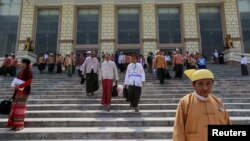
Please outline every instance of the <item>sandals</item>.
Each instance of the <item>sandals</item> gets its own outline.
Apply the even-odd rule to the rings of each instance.
[[[24,127],[13,127],[9,130],[12,131],[20,131],[24,129]]]
[[[135,109],[136,114],[137,113],[139,112],[139,108],[137,106]]]
[[[14,131],[20,131],[24,129],[24,127],[16,127],[16,128],[12,130]]]
[[[112,110],[111,109],[110,105],[107,105],[106,110],[108,111]]]

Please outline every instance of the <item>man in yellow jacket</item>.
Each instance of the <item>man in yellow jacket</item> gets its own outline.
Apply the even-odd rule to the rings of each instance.
[[[199,70],[191,69],[184,72],[187,76],[192,82],[192,85],[195,91],[183,97],[180,101],[177,108],[175,123],[174,124],[173,141],[208,141],[208,125],[227,125],[231,123],[229,116],[221,100],[214,95],[211,94],[214,83],[214,75],[210,70],[204,69]]]
[[[160,81],[160,84],[164,84],[165,74],[167,66],[166,67],[165,57],[163,56],[163,52],[161,51],[160,50],[159,55],[157,55],[154,61],[153,66],[156,70],[157,68],[157,74]]]

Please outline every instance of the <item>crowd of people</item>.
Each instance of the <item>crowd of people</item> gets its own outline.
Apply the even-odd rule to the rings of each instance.
[[[118,69],[120,70],[120,73],[125,73],[124,87],[128,94],[126,99],[135,112],[140,112],[139,105],[142,91],[146,78],[144,70],[147,69],[148,73],[155,73],[159,80],[160,84],[164,84],[164,80],[171,78],[168,70],[173,69],[176,78],[182,78],[184,73],[189,78],[194,89],[194,92],[188,94],[181,99],[178,105],[174,127],[173,138],[174,141],[186,141],[190,140],[194,141],[202,140],[206,140],[206,132],[208,124],[232,124],[223,104],[216,96],[211,94],[215,79],[213,73],[207,69],[207,60],[201,53],[190,53],[182,54],[180,50],[176,49],[172,54],[161,51],[160,50],[155,53],[150,52],[146,58],[142,55],[131,53],[116,52],[115,54],[102,53],[101,57],[98,57],[95,51],[89,51],[85,54],[81,53],[78,57],[73,53],[69,53],[64,57],[60,54],[55,55],[46,53],[40,55],[37,62],[38,69],[42,74],[48,66],[48,73],[52,74],[56,67],[56,73],[61,73],[65,72],[70,78],[77,70],[79,76],[83,78],[86,82],[86,92],[88,97],[95,97],[95,92],[99,90],[99,81],[101,81],[102,87],[102,100],[100,102],[107,111],[111,111],[112,94],[114,82],[117,86],[119,80]],[[28,98],[31,93],[32,73],[30,66],[30,60],[26,59],[21,59],[20,66],[21,69],[17,76],[18,79],[24,81],[24,83],[15,87],[14,98],[6,127],[11,127],[11,130],[18,131],[22,130],[24,127],[24,120],[26,108],[26,103]],[[1,70],[2,74],[10,73],[15,77],[17,62],[13,54],[10,60],[6,54]],[[247,63],[246,57],[242,56],[241,66],[244,70]],[[202,117],[207,120],[201,122],[200,117]],[[212,109],[203,108],[207,106]],[[195,133],[194,136],[188,135]],[[183,69],[185,65],[187,69]],[[247,74],[245,70],[243,74]],[[211,114],[214,119],[210,117]]]
[[[167,78],[167,79],[171,78],[168,70],[172,69],[176,72],[174,77],[178,78],[182,78],[184,68],[185,65],[187,69],[205,69],[207,64],[207,60],[202,54],[198,53],[192,53],[186,52],[186,54],[182,54],[180,50],[176,49],[175,51],[171,52],[158,51],[155,53],[149,52],[147,56],[144,56],[140,54],[131,53],[117,52],[113,54],[109,54],[110,60],[114,62],[120,73],[126,72],[128,66],[132,61],[132,55],[134,54],[136,57],[136,62],[141,64],[149,73],[154,73],[159,79],[161,84],[164,84],[164,79]],[[64,56],[60,54],[54,55],[53,53],[49,53],[41,54],[38,59],[37,63],[40,73],[44,73],[46,67],[49,74],[55,72],[59,74],[64,72],[70,77],[77,71],[79,76],[83,77],[82,73],[83,65],[92,55],[95,59],[95,62],[99,62],[99,66],[95,64],[96,68],[94,66],[94,71],[98,76],[100,72],[98,68],[101,66],[101,62],[105,61],[106,54],[102,52],[101,56],[97,56],[97,54],[91,55],[91,51],[87,51],[86,53],[81,53],[77,55],[73,53],[69,53]],[[85,76],[84,80],[85,79],[89,76]],[[90,71],[89,67],[87,71]]]
[[[18,63],[18,60],[16,59],[14,54],[9,54],[11,55],[6,54],[4,58],[2,66],[0,68],[0,75],[7,76],[7,74],[10,74],[11,77],[16,76],[16,72]]]

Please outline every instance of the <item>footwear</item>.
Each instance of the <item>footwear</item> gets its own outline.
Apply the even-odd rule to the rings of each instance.
[[[15,130],[17,127],[13,127],[8,130],[12,131]]]
[[[14,129],[12,130],[14,131],[20,131],[24,129],[24,127],[18,127]]]
[[[135,112],[139,113],[137,112],[139,112],[139,108],[137,107],[135,108]]]
[[[95,97],[95,94],[93,93],[91,93],[91,96]]]
[[[111,110],[110,105],[107,105],[106,108],[107,111],[110,111]]]

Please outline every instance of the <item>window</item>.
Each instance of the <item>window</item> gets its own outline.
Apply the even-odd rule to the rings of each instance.
[[[178,8],[158,8],[158,15],[159,33],[159,42],[160,44],[177,43],[181,43],[181,35],[180,18],[180,9]]]
[[[220,7],[200,7],[199,10],[199,16],[200,30],[202,49],[202,53],[208,58],[206,59],[210,59],[215,49],[219,51],[217,52],[220,52],[224,50],[223,34],[222,27],[221,16]]]
[[[97,9],[80,9],[78,10],[77,23],[77,44],[86,44],[84,45],[91,44],[98,44],[98,40],[99,22],[99,10]]]
[[[58,30],[59,18],[59,9],[40,9],[38,10],[37,23],[36,42],[35,53],[38,54],[44,53],[46,52],[53,53],[55,54],[57,50]]]
[[[241,26],[243,39],[244,46],[244,50],[246,53],[250,53],[250,27],[249,29],[250,21],[250,0],[238,0],[239,9],[241,22]]]
[[[118,44],[140,44],[140,28],[139,23],[140,25],[139,18],[139,9],[137,8],[119,8],[118,11]]]
[[[20,1],[18,0],[0,0],[0,57],[1,57],[8,53],[15,53],[16,45],[17,34],[18,28],[18,22],[20,11]]]
[[[0,0],[0,15],[19,15],[20,13],[20,0]]]

